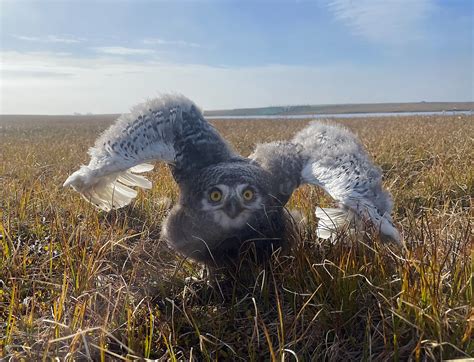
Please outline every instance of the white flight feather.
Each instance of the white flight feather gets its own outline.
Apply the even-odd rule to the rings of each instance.
[[[350,220],[348,213],[343,210],[336,208],[323,208],[317,207],[315,213],[318,220],[318,227],[316,231],[318,237],[324,239],[331,239],[337,232],[341,228],[348,225]]]

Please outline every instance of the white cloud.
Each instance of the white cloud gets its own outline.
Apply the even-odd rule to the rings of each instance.
[[[12,36],[20,40],[32,42],[51,43],[59,43],[70,44],[83,42],[86,39],[82,38],[72,37],[68,36],[48,35],[44,37],[29,36],[21,35],[14,35]]]
[[[132,48],[116,46],[107,46],[105,47],[99,47],[91,48],[94,50],[99,53],[107,54],[112,55],[142,55],[153,54],[156,52],[155,51],[151,49],[141,48]]]
[[[438,100],[450,101],[472,100],[472,75],[470,71],[470,60],[455,59],[444,63],[424,63],[419,67],[396,68],[392,67],[354,66],[346,64],[338,64],[324,67],[275,65],[244,67],[219,67],[191,64],[173,64],[158,62],[154,60],[141,61],[104,56],[85,58],[76,58],[68,54],[45,53],[25,53],[8,51],[0,53],[1,62],[0,113],[45,114],[61,114],[77,112],[112,113],[126,112],[136,103],[155,96],[160,92],[177,92],[187,95],[205,109],[215,109],[294,104],[311,104]],[[439,68],[443,66],[443,77],[439,77]]]
[[[150,45],[160,45],[179,46],[195,48],[199,48],[202,46],[201,45],[197,43],[184,41],[180,40],[167,40],[159,38],[149,38],[142,40],[143,44]]]
[[[406,43],[423,38],[423,24],[425,19],[435,7],[433,0],[388,0],[384,1],[380,0],[323,0],[336,18],[350,28],[354,34],[364,37],[374,42],[391,43]]]

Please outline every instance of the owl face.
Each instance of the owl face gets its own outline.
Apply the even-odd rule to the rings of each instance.
[[[264,196],[259,192],[258,188],[250,184],[244,183],[242,184],[229,185],[227,184],[217,184],[210,187],[203,192],[201,203],[201,210],[206,212],[211,215],[215,223],[226,229],[232,229],[239,228],[246,224],[255,211],[263,208],[262,200]]]

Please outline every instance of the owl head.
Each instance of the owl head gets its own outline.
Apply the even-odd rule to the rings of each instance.
[[[226,230],[234,230],[239,229],[251,222],[253,217],[265,211],[271,204],[270,188],[261,168],[246,162],[235,162],[215,165],[205,169],[198,173],[191,184],[182,188],[182,203],[190,206],[202,215],[207,215],[214,226]]]
[[[222,183],[214,184],[203,192],[201,200],[200,210],[209,213],[212,217],[215,223],[224,229],[234,229],[239,228],[246,224],[255,211],[262,209],[262,195],[253,184],[236,182],[231,184]]]

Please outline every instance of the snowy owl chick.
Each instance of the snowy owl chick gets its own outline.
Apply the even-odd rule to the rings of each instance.
[[[67,179],[63,186],[70,185],[88,201],[105,211],[126,206],[138,194],[134,187],[148,189],[152,187],[151,182],[140,174],[152,170],[151,162],[162,161],[168,164],[180,190],[179,200],[162,225],[162,237],[174,248],[186,256],[209,265],[222,265],[237,258],[243,246],[252,243],[257,251],[265,254],[285,245],[285,233],[288,227],[288,216],[284,208],[294,190],[302,184],[312,184],[323,188],[340,206],[336,209],[316,209],[316,215],[319,219],[318,237],[330,238],[337,229],[353,223],[354,219],[365,224],[370,223],[384,240],[399,242],[400,238],[391,218],[392,201],[388,193],[382,189],[380,170],[374,166],[367,154],[354,135],[342,127],[314,122],[298,133],[292,140],[259,144],[249,158],[241,157],[230,147],[213,126],[208,123],[197,106],[184,96],[166,95],[136,106],[130,114],[124,114],[100,136],[89,152],[91,159],[88,165],[84,165]]]

